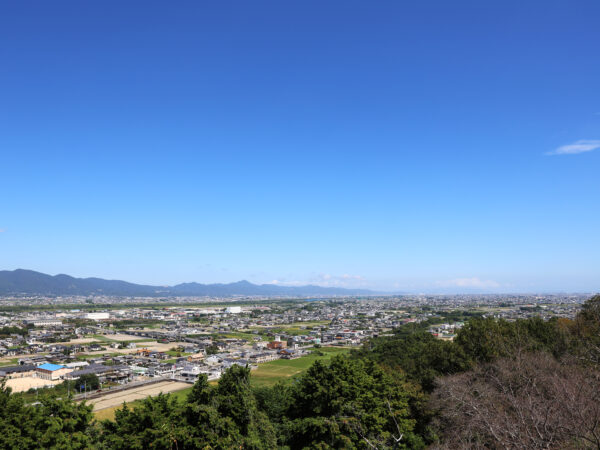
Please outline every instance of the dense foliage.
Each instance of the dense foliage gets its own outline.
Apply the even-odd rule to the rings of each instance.
[[[1,338],[8,337],[12,334],[22,335],[23,336],[27,335],[28,331],[30,331],[26,328],[22,328],[13,326],[6,326],[0,328],[0,336]]]
[[[406,335],[400,334],[392,338],[381,338],[373,339],[369,344],[355,353],[356,358],[372,360],[395,370],[402,370],[414,381],[418,383],[427,391],[433,390],[434,381],[438,376],[456,373],[466,370],[471,366],[470,360],[462,348],[451,342],[438,340],[425,331],[420,331],[413,334]]]
[[[63,390],[67,390],[68,391],[72,390],[77,392],[92,391],[98,389],[100,386],[100,381],[97,375],[92,373],[81,375],[77,380],[67,380],[62,383]]]
[[[414,421],[410,418],[409,401],[410,392],[398,380],[394,380],[373,363],[337,357],[329,364],[315,363],[293,386],[280,384],[272,388],[263,388],[253,392],[249,383],[250,369],[234,366],[225,373],[216,387],[210,386],[205,377],[201,377],[183,404],[166,395],[146,399],[141,406],[134,409],[125,408],[117,412],[114,422],[104,421],[100,442],[110,448],[122,449],[163,448],[230,448],[267,449],[285,446],[292,449],[313,448],[373,448],[373,446],[391,448],[422,447],[421,440],[413,433]]]
[[[287,423],[284,429],[286,443],[293,449],[312,448],[344,448],[403,447],[409,442],[412,447],[420,446],[420,441],[412,432],[416,421],[410,418],[409,399],[412,390],[402,378],[392,378],[373,362],[360,360],[355,361],[339,357],[333,359],[329,365],[317,361],[299,380],[291,390],[291,402],[286,412]]]
[[[116,413],[115,422],[104,421],[100,441],[109,448],[120,449],[171,448],[185,449],[204,448],[247,448],[251,449],[274,448],[276,440],[274,430],[265,413],[259,410],[249,384],[249,369],[234,366],[220,378],[218,386],[214,388],[209,385],[205,376],[200,378],[185,402],[181,403],[167,394],[152,398],[147,398],[140,407],[134,409],[124,408]]]
[[[2,383],[0,387],[0,448],[7,449],[34,449],[45,448],[78,449],[88,448],[93,443],[93,439],[90,424],[92,417],[92,407],[84,404],[76,404],[67,399],[61,399],[51,396],[44,396],[37,405],[31,406],[26,405],[23,397],[18,395],[12,395],[11,390]]]

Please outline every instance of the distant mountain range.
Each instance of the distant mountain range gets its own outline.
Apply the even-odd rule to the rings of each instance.
[[[161,286],[141,285],[118,280],[107,280],[99,278],[77,278],[67,275],[61,274],[53,276],[29,270],[19,269],[12,271],[0,271],[0,295],[23,294],[33,294],[59,296],[72,295],[90,296],[95,295],[142,297],[208,296],[215,297],[246,296],[330,296],[372,295],[377,293],[369,290],[336,288],[311,285],[301,286],[282,286],[270,284],[255,285],[245,280],[227,284],[214,284],[186,283],[170,286]]]

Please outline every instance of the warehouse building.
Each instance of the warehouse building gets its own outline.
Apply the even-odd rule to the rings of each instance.
[[[19,365],[15,366],[0,367],[0,378],[5,378],[9,379],[16,378],[30,377],[34,375],[36,366],[32,365]]]
[[[37,377],[42,379],[49,380],[57,380],[63,378],[66,374],[70,373],[73,369],[60,365],[47,363],[41,365],[36,368],[36,373]]]

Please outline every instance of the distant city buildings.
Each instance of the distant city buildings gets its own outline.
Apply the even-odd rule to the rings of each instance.
[[[48,387],[67,380],[77,380],[86,375],[95,375],[105,387],[125,387],[133,383],[146,383],[156,379],[168,379],[192,383],[203,373],[211,380],[219,378],[222,372],[233,365],[256,367],[274,360],[299,358],[322,346],[359,346],[369,339],[392,334],[399,326],[426,323],[425,329],[438,339],[452,340],[471,314],[513,320],[528,318],[574,317],[589,295],[408,295],[393,297],[341,298],[282,301],[275,299],[245,299],[244,305],[215,305],[184,299],[166,299],[158,307],[151,298],[148,305],[126,298],[76,298],[78,307],[72,307],[73,297],[57,299],[38,296],[29,298],[15,308],[15,297],[0,298],[0,312],[5,305],[6,311],[0,318],[1,326],[10,331],[0,337],[0,374],[15,391]],[[50,312],[44,307],[52,303]]]

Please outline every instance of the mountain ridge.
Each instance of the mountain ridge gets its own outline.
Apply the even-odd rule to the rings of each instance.
[[[19,294],[42,295],[80,295],[85,296],[98,295],[136,297],[176,297],[209,296],[216,297],[239,296],[314,296],[327,295],[340,296],[363,295],[373,295],[377,292],[364,289],[353,289],[334,287],[326,287],[313,285],[297,286],[283,286],[272,284],[254,284],[245,280],[229,283],[223,283],[205,284],[194,282],[181,283],[173,286],[160,286],[137,284],[121,280],[109,280],[95,277],[83,278],[78,278],[65,274],[50,275],[26,269],[17,269],[12,271],[6,270],[0,271],[0,295],[15,295]]]

